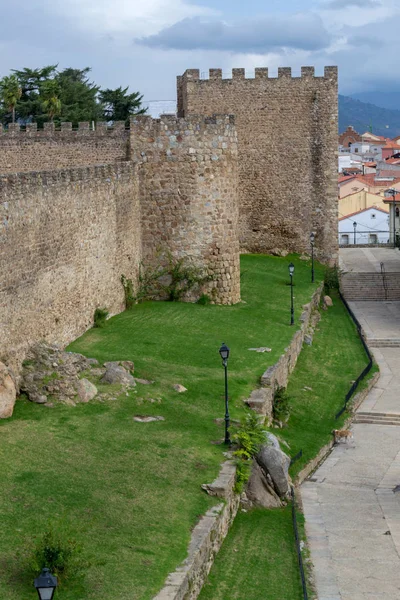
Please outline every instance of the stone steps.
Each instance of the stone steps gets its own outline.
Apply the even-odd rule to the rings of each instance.
[[[354,424],[374,424],[385,425],[400,426],[400,414],[381,413],[369,412],[357,412],[354,419]]]
[[[398,338],[389,338],[385,339],[381,338],[367,338],[367,342],[369,347],[375,348],[396,347],[400,347],[400,339]]]
[[[390,300],[395,301],[400,299],[400,273],[386,273],[384,277],[381,273],[376,272],[366,273],[345,273],[341,278],[341,289],[343,294],[347,300],[375,300],[379,301]]]

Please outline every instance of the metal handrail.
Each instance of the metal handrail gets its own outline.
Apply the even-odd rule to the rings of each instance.
[[[388,287],[386,278],[386,274],[385,267],[383,262],[381,262],[380,265],[382,277],[382,281],[385,293],[385,300],[389,299],[388,298]]]
[[[296,548],[301,579],[302,585],[303,596],[303,600],[308,600],[308,597],[306,581],[303,562],[301,551],[300,540],[297,522],[296,510],[295,499],[294,487],[291,485],[292,510],[292,520],[295,537]]]

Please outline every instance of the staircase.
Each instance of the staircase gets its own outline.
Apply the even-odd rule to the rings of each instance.
[[[368,337],[368,346],[374,348],[387,348],[385,347],[399,348],[400,346],[400,338],[374,338]]]
[[[355,273],[351,272],[343,274],[341,278],[341,291],[347,301],[383,301],[387,300],[394,301],[400,301],[400,272],[386,272],[359,272]]]
[[[361,412],[357,412],[355,416],[354,423],[357,424],[370,424],[391,425],[400,426],[400,414],[381,413]]]

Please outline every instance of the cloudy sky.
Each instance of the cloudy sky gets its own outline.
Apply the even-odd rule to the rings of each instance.
[[[250,71],[257,66],[268,66],[272,74],[276,74],[278,66],[291,66],[295,75],[300,73],[300,65],[316,65],[317,74],[323,74],[323,65],[338,65],[340,70],[340,91],[345,94],[375,90],[400,91],[400,73],[398,59],[398,43],[400,28],[400,0],[11,0],[0,0],[0,75],[7,74],[11,68],[35,67],[58,63],[60,68],[92,66],[92,78],[103,87],[130,86],[132,91],[139,90],[147,100],[175,99],[175,76],[188,68],[198,68],[205,73],[209,67],[218,67],[228,74],[232,67],[244,67]]]

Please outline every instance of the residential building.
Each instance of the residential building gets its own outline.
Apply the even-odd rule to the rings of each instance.
[[[338,228],[339,234],[339,245],[353,245],[386,244],[390,242],[389,225],[389,215],[388,211],[378,207],[373,206],[339,218],[339,224]]]

